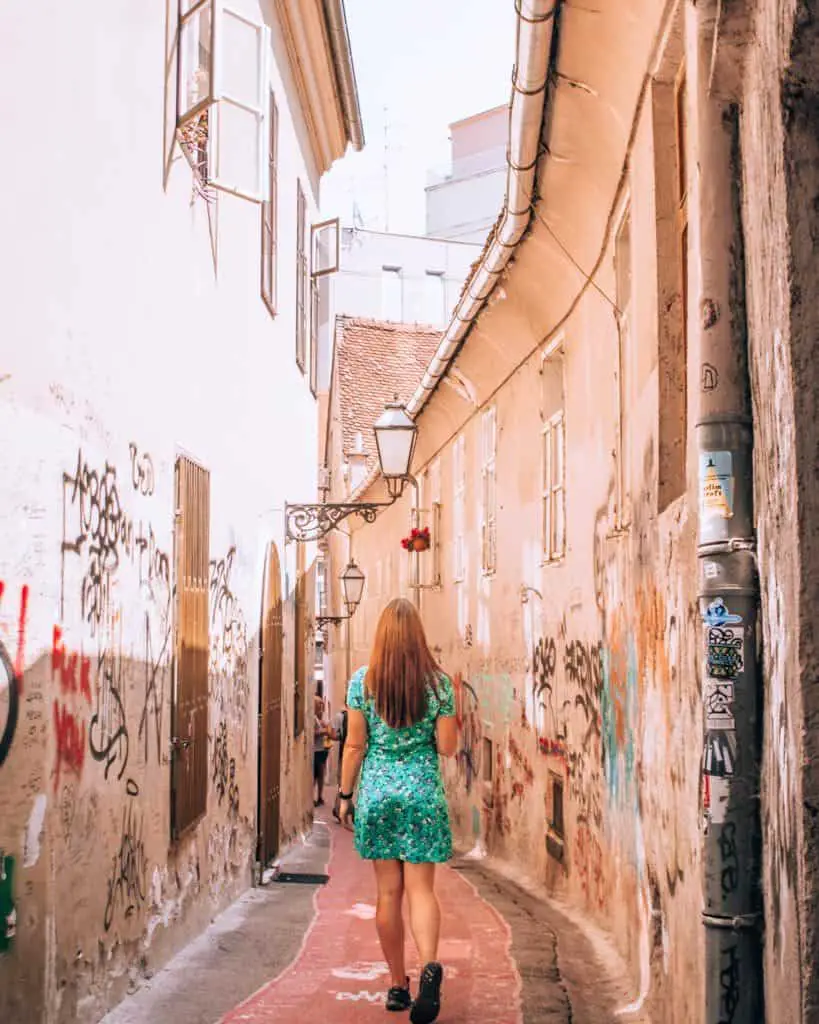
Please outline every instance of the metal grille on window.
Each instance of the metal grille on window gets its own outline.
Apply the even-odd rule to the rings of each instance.
[[[176,640],[178,669],[172,709],[172,791],[171,824],[173,837],[177,838],[193,827],[206,812],[207,800],[208,765],[209,551],[210,479],[208,471],[183,456],[176,464],[176,575],[178,628]]]

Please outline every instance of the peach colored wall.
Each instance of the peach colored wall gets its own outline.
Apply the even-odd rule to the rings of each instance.
[[[423,508],[430,508],[429,469],[439,460],[442,504],[441,541],[442,589],[422,592],[421,605],[430,640],[456,685],[462,726],[460,756],[446,774],[453,819],[461,847],[499,856],[541,879],[553,892],[610,930],[632,970],[634,992],[667,1023],[700,1020],[701,951],[698,802],[700,711],[695,639],[695,526],[687,496],[658,513],[658,319],[653,127],[650,104],[638,116],[628,178],[632,220],[633,342],[627,354],[627,521],[622,525],[614,515],[617,429],[617,327],[610,303],[594,289],[586,289],[556,336],[540,329],[578,286],[537,223],[454,365],[449,382],[442,383],[420,417],[416,472],[424,484]],[[399,545],[410,523],[409,493],[371,526],[353,525],[353,547],[367,575],[366,596],[353,622],[352,667],[364,664],[379,610],[392,595],[409,593],[409,558]],[[541,361],[547,346],[561,338],[564,350],[567,551],[555,565],[542,563],[540,442],[544,406]],[[482,575],[480,561],[480,434],[482,413],[494,406],[497,419],[497,568],[492,575]],[[453,582],[453,441],[465,437],[467,553],[465,581]],[[581,186],[564,177],[549,193],[562,209],[580,204]],[[607,297],[615,294],[612,242],[605,249],[596,282]],[[592,208],[573,247],[580,252],[601,228]],[[563,785],[564,835],[552,826],[554,781]],[[429,579],[432,554],[425,553],[423,574]],[[335,677],[342,677],[340,645]],[[611,206],[622,208],[625,192]]]

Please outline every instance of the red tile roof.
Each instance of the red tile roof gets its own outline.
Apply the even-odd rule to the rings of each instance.
[[[339,315],[336,321],[336,357],[342,429],[342,445],[345,454],[354,449],[356,433],[360,432],[369,463],[377,458],[372,426],[381,414],[385,405],[396,393],[401,401],[408,401],[420,382],[443,334],[440,329],[422,325],[387,322]]]

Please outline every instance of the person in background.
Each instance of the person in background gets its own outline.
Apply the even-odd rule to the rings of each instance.
[[[452,856],[452,834],[438,756],[453,757],[457,747],[457,725],[452,683],[439,667],[429,649],[418,611],[404,598],[390,601],[379,619],[368,667],[362,668],[350,679],[347,698],[348,727],[341,773],[339,814],[343,823],[349,820],[354,789],[361,772],[354,826],[355,848],[362,858],[373,861],[377,887],[376,928],[393,983],[387,995],[386,1010],[409,1010],[412,1024],[432,1024],[440,1012],[443,969],[437,958],[442,915],[435,891],[435,865]],[[405,892],[408,897],[410,926],[423,964],[418,993],[413,1003],[406,969],[402,905]]]
[[[341,820],[339,811],[340,805],[340,798],[341,770],[348,726],[348,710],[345,704],[332,719],[332,738],[338,741],[339,745],[337,779],[338,787],[333,809],[333,815],[340,824]],[[354,813],[351,806],[350,817],[354,819]]]
[[[324,806],[323,793],[324,788],[326,764],[329,753],[330,728],[325,719],[325,704],[323,699],[317,695],[314,700],[314,735],[313,768],[315,792],[314,807]]]

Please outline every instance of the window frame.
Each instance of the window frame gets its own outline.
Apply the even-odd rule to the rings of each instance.
[[[565,432],[565,408],[561,408],[544,422],[541,427],[541,542],[542,564],[553,564],[565,559],[567,538],[566,508],[566,455]],[[561,451],[559,480],[554,478],[552,453],[558,445]],[[562,531],[559,545],[555,534],[556,510],[559,502],[562,515]]]
[[[403,323],[404,311],[404,284],[402,270],[400,266],[383,265],[381,274],[382,288],[382,319],[388,322],[399,323]],[[392,317],[387,309],[387,304],[384,285],[386,280],[393,280],[397,282],[398,292],[398,314],[397,318]],[[395,275],[392,278],[386,275]]]
[[[497,568],[497,405],[492,405],[481,414],[481,572],[484,577],[493,575]]]
[[[616,458],[614,528],[618,532],[628,529],[630,521],[630,491],[629,487],[630,451],[630,430],[627,411],[630,406],[630,360],[633,350],[633,253],[633,225],[631,196],[627,193],[621,205],[615,228],[613,254],[616,300],[615,318],[617,327],[617,355],[615,377],[616,407]],[[618,258],[618,245],[627,225],[628,231],[627,269],[628,273],[628,301],[622,305],[621,271],[625,269]]]
[[[311,225],[311,277],[314,279],[335,274],[340,270],[340,254],[341,234],[340,217],[335,217]],[[334,229],[335,237],[334,258],[327,266],[323,266],[318,258],[318,248],[322,239],[328,233],[330,229]]]
[[[278,140],[279,123],[278,108],[274,91],[271,87],[269,94],[268,196],[261,206],[261,296],[271,316],[275,317],[277,313],[278,253]]]
[[[433,319],[427,319],[428,323],[435,326],[445,323],[447,318],[446,289],[446,280],[445,271],[439,271],[427,269],[424,276],[425,286],[425,290],[429,286],[429,282],[435,280],[439,286],[439,294],[436,300],[440,302],[440,306],[437,317]],[[429,316],[430,308],[425,308],[425,318]],[[431,306],[431,296],[425,296],[425,306],[428,299]]]
[[[453,442],[453,582],[462,583],[466,577],[466,436],[462,434]]]
[[[296,364],[303,376],[306,372],[307,360],[308,317],[307,302],[308,298],[307,291],[308,272],[306,246],[306,234],[307,206],[306,197],[300,178],[297,179],[296,273]]]
[[[316,277],[310,277],[310,307],[309,330],[310,347],[309,358],[309,385],[312,396],[317,398],[318,374],[318,346],[319,308],[320,297],[318,283]]]
[[[176,50],[177,65],[176,134],[182,150],[204,188],[212,188],[255,203],[261,203],[268,197],[265,173],[268,111],[269,67],[271,46],[269,26],[218,0],[195,0],[184,10],[185,0],[177,0],[178,20]],[[234,108],[252,116],[256,123],[255,188],[233,183],[220,174],[220,112],[227,108]],[[257,76],[255,102],[237,98],[224,84],[222,45],[225,17],[233,18],[256,33]],[[183,71],[188,62],[183,56],[186,39],[185,29],[208,8],[211,16],[210,43],[207,66],[208,78],[208,94],[190,107],[182,109]],[[193,148],[197,150],[197,158],[193,157]]]

